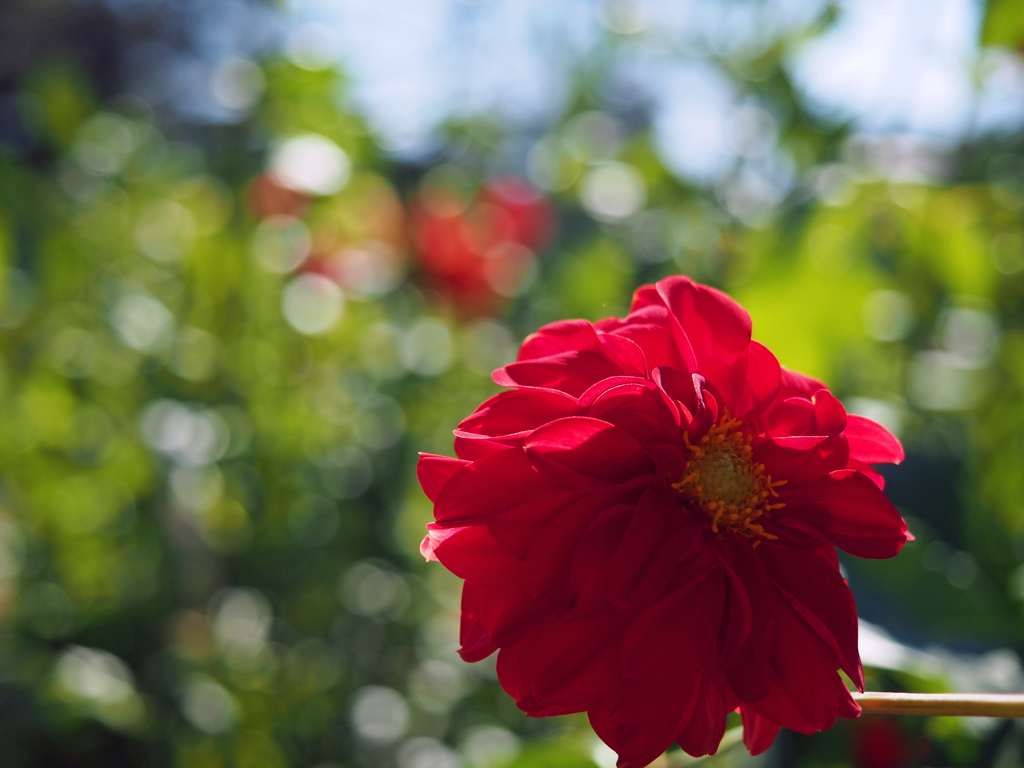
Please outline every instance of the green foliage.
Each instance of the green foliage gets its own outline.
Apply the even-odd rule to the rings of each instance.
[[[633,270],[628,258],[618,244],[608,239],[599,239],[585,246],[579,253],[569,256],[560,263],[557,276],[553,280],[558,303],[565,308],[569,316],[594,320],[613,315],[621,315],[628,310],[625,299],[633,282],[632,274]]]
[[[592,759],[576,744],[567,743],[562,740],[551,740],[547,742],[532,745],[526,749],[510,763],[504,763],[509,768],[598,768]]]
[[[1024,3],[1019,0],[987,0],[981,34],[981,41],[983,45],[994,46],[1001,46],[1009,48],[1020,48],[1024,41]]]

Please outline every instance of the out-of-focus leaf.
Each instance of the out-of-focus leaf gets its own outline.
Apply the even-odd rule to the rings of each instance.
[[[578,743],[565,739],[557,738],[551,740],[534,743],[523,749],[520,753],[511,763],[507,763],[505,768],[597,768],[597,765]]]
[[[1020,48],[1024,43],[1024,0],[989,0],[986,4],[983,23],[981,29],[981,44],[987,46],[1001,46],[1011,48]]]
[[[38,132],[61,147],[68,147],[74,139],[79,127],[96,107],[96,95],[91,84],[81,71],[70,62],[52,59],[43,62],[31,73],[24,89],[20,106],[24,120]]]
[[[628,308],[627,299],[633,271],[629,259],[618,244],[608,238],[600,238],[579,252],[570,256],[559,266],[553,285],[568,316],[595,320],[612,315],[624,313]]]

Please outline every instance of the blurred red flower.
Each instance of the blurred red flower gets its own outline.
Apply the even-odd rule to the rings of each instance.
[[[526,182],[516,177],[500,177],[485,183],[467,205],[455,190],[442,186],[426,186],[412,204],[412,224],[419,260],[431,286],[464,311],[473,314],[493,312],[509,298],[527,288],[535,268],[534,255],[549,243],[554,231],[555,221],[553,209],[544,197]]]
[[[399,197],[387,180],[374,174],[360,173],[310,218],[312,252],[302,265],[302,271],[320,274],[334,281],[350,297],[374,297],[384,295],[398,286],[404,278],[407,266],[408,237],[406,211]]]
[[[455,432],[456,458],[422,455],[417,472],[435,513],[421,551],[464,579],[460,655],[475,662],[500,649],[497,665],[500,682],[529,716],[587,711],[596,733],[620,755],[619,767],[641,768],[675,742],[694,757],[716,752],[730,711],[740,709],[748,748],[756,755],[771,745],[780,726],[810,734],[860,712],[836,670],[863,686],[854,600],[839,570],[835,547],[864,558],[891,558],[910,537],[903,520],[882,492],[882,478],[869,465],[903,460],[902,446],[883,426],[847,412],[819,381],[782,369],[767,348],[752,340],[748,313],[724,294],[679,276],[637,290],[629,316],[597,322],[567,321],[546,326],[523,342],[517,360],[494,373],[495,382],[512,388],[484,402]]]
[[[854,768],[902,768],[927,756],[930,749],[930,744],[925,736],[912,737],[905,733],[895,719],[887,717],[871,717],[859,722],[851,732],[851,757]]]

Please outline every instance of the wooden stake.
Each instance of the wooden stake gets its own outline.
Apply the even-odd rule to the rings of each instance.
[[[977,717],[1024,718],[1024,694],[924,694],[877,692],[853,693],[853,697],[861,707],[864,715],[968,716]]]

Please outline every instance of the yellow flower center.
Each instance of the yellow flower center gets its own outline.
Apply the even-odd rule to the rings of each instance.
[[[683,478],[672,485],[680,494],[685,504],[702,509],[711,521],[711,530],[720,536],[725,532],[735,533],[754,540],[754,548],[764,539],[777,539],[775,535],[765,532],[759,520],[771,518],[771,511],[783,507],[784,503],[770,503],[779,496],[775,489],[787,481],[773,481],[762,463],[753,463],[751,446],[752,436],[744,432],[741,420],[732,418],[727,414],[695,443],[691,443],[688,434],[683,433],[687,452],[687,462]]]

